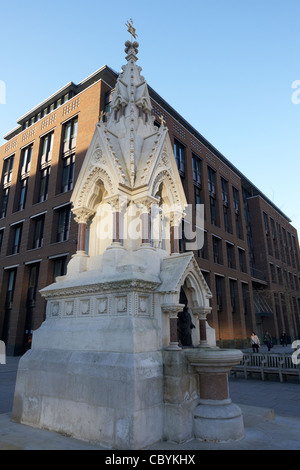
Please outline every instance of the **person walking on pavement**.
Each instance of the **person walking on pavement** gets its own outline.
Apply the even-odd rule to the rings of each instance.
[[[264,337],[264,342],[268,348],[268,351],[270,351],[272,347],[272,340],[271,336],[268,331],[266,331]]]
[[[287,339],[287,335],[285,331],[283,331],[280,338],[280,342],[284,348],[285,345],[286,347],[288,342]]]
[[[256,332],[252,332],[251,337],[251,343],[253,352],[257,352],[258,354],[259,350],[260,342],[258,336],[254,333]]]

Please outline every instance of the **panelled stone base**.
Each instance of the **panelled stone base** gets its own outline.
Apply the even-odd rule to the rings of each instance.
[[[105,447],[119,449],[140,449],[162,440],[163,416],[162,394],[163,389],[161,352],[134,353],[117,353],[53,350],[32,350],[27,352],[20,360],[16,385],[12,419],[21,423],[58,432],[76,438],[99,444]]]

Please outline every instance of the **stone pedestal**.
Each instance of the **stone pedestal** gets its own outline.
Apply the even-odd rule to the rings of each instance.
[[[238,440],[244,437],[244,427],[242,413],[240,409],[237,405],[233,404],[229,396],[228,383],[228,373],[232,366],[239,363],[242,357],[242,352],[238,350],[234,350],[214,348],[201,349],[187,350],[186,355],[190,363],[199,375],[199,390],[200,398],[198,406],[194,409],[194,433],[195,437],[208,441],[219,441]]]
[[[162,439],[163,407],[162,402],[162,361],[160,352],[144,352],[137,353],[119,352],[82,351],[55,349],[34,349],[30,350],[20,359],[12,417],[13,420],[28,425],[61,433],[74,438],[96,443],[107,448],[122,449],[141,449]]]

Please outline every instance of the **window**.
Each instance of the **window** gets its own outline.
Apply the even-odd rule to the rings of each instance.
[[[8,187],[2,190],[2,196],[0,210],[0,218],[2,218],[6,217],[7,207],[8,206],[9,190],[10,188]]]
[[[69,205],[57,210],[58,220],[57,231],[56,242],[59,242],[68,240],[69,236],[70,224],[71,212],[70,205]]]
[[[32,218],[34,224],[33,231],[33,244],[32,248],[38,248],[42,247],[43,243],[44,227],[45,214]]]
[[[235,263],[234,250],[234,245],[233,245],[230,243],[226,243],[227,255],[227,263],[229,268],[234,268],[236,267]]]
[[[26,311],[26,315],[25,320],[23,342],[24,350],[30,349],[31,345],[31,341],[33,329],[33,325],[34,311],[36,304],[36,295],[37,291],[39,274],[40,264],[39,262],[35,263],[30,263],[27,268],[28,270],[28,274],[29,278],[27,294]]]
[[[234,186],[233,189],[233,205],[234,211],[237,215],[239,212],[239,192]]]
[[[14,156],[12,156],[4,160],[3,169],[2,182],[3,186],[10,184],[12,178],[13,166],[14,160]]]
[[[50,173],[50,167],[48,167],[46,168],[41,170],[40,173],[40,184],[39,189],[38,202],[42,202],[46,200],[47,200],[48,194],[49,181]]]
[[[13,226],[12,229],[12,245],[11,254],[14,254],[19,253],[21,240],[22,228],[23,223],[19,223],[19,224]]]
[[[40,164],[42,168],[45,164],[50,164],[52,156],[53,140],[53,132],[41,138],[41,147]]]
[[[0,251],[1,251],[3,239],[4,233],[4,229],[1,229],[0,232]]]
[[[105,93],[105,99],[104,114],[103,121],[106,122],[107,122],[108,118],[108,115],[111,111],[111,103],[113,95],[113,91],[115,90],[108,91],[110,92]]]
[[[30,303],[36,299],[36,295],[38,282],[39,272],[40,263],[38,262],[39,263],[34,263],[29,265],[29,279],[27,297],[27,302]]]
[[[75,155],[73,155],[63,159],[63,171],[62,175],[61,192],[65,192],[70,191],[73,187],[74,174],[75,160]]]
[[[218,311],[222,311],[223,309],[223,284],[224,280],[223,277],[216,275],[215,278],[216,291],[217,309]]]
[[[283,240],[284,254],[287,264],[290,264],[288,248],[287,239],[286,229],[283,227],[282,226]]]
[[[238,251],[239,255],[239,259],[240,269],[242,272],[247,272],[246,267],[245,251],[244,250],[239,248]]]
[[[228,183],[225,179],[221,177],[221,183],[222,193],[222,197],[223,205],[227,207],[228,205]]]
[[[210,196],[215,198],[216,196],[216,172],[210,167],[208,167],[208,187],[210,195]]]
[[[60,192],[66,192],[73,189],[74,172],[75,164],[75,152],[77,133],[78,121],[77,117],[69,121],[64,125],[63,130],[63,145],[61,165],[61,181]]]
[[[217,216],[216,205],[216,201],[214,197],[210,196],[210,205],[211,223],[213,225],[217,225]]]
[[[4,318],[3,322],[2,327],[1,339],[6,343],[8,342],[10,323],[11,312],[14,293],[15,286],[16,282],[17,268],[5,270],[6,274],[6,294],[4,308]]]
[[[274,220],[270,217],[271,231],[272,237],[274,241],[276,239],[276,235],[275,228]]]
[[[221,245],[221,239],[215,236],[212,236],[213,246],[214,262],[218,264],[222,264],[222,260]]]
[[[78,123],[78,119],[77,117],[73,119],[64,124],[63,131],[63,152],[64,154],[69,151],[71,151],[76,148],[77,131]]]
[[[11,308],[11,304],[13,300],[15,285],[17,270],[16,268],[12,269],[9,269],[8,272],[8,279],[7,290],[5,307],[7,308]]]
[[[230,226],[229,222],[230,218],[229,220],[228,207],[224,205],[223,204],[223,209],[224,225],[225,231],[230,232]]]
[[[250,311],[249,304],[249,289],[248,284],[242,283],[242,296],[243,302],[244,312],[245,316]]]
[[[193,174],[193,179],[195,184],[201,185],[201,164],[202,166],[201,160],[199,157],[194,154],[193,154],[192,158]]]
[[[204,240],[203,247],[199,250],[198,251],[198,257],[202,258],[203,259],[209,259],[207,243],[207,233],[208,232],[204,231]]]
[[[22,164],[21,165],[21,177],[28,174],[30,171],[31,162],[32,152],[33,145],[31,145],[23,149],[21,159]]]
[[[269,235],[269,231],[268,216],[264,211],[263,214],[264,224],[265,230],[265,234],[268,235]]]
[[[275,267],[273,263],[270,263],[271,280],[274,284],[276,281]]]
[[[20,181],[20,194],[18,208],[17,210],[23,210],[25,207],[27,192],[28,186],[28,182],[29,178],[28,177]]]
[[[236,281],[231,279],[229,279],[230,291],[230,299],[231,303],[232,313],[235,313],[237,309],[237,288]]]
[[[48,199],[48,193],[50,173],[53,143],[53,139],[54,133],[48,134],[41,139],[40,154],[40,168],[39,181],[37,184],[39,185],[37,194],[35,197],[37,198],[37,202],[42,202]]]
[[[174,153],[177,166],[178,169],[181,174],[184,174],[185,168],[185,146],[175,139],[174,142]]]
[[[236,234],[238,238],[242,238],[243,237],[242,233],[242,229],[239,211],[239,191],[234,187],[232,187],[233,193],[233,206],[234,210],[235,222]]]
[[[196,185],[194,188],[194,189],[195,207],[197,204],[201,204],[201,196],[200,198],[201,193],[200,188],[199,189]]]
[[[278,265],[277,267],[277,273],[278,283],[282,285],[283,283],[282,271],[280,267]]]
[[[242,234],[241,229],[240,220],[239,213],[238,215],[236,212],[235,217],[236,234],[238,238],[242,238]]]
[[[67,256],[63,256],[53,259],[54,268],[53,266],[53,280],[55,283],[56,278],[59,276],[63,276],[66,274],[67,270]]]

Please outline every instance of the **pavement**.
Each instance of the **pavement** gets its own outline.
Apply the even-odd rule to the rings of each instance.
[[[280,383],[276,377],[265,381],[253,378],[245,379],[241,376],[229,376],[229,392],[233,403],[239,405],[243,413],[245,433],[244,438],[238,441],[222,442],[207,442],[196,439],[180,444],[169,442],[161,442],[152,446],[146,450],[152,455],[168,452],[175,455],[196,453],[201,450],[300,450],[300,384],[297,378],[288,377],[287,381]],[[97,445],[78,440],[53,432],[13,422],[11,416],[15,384],[19,357],[6,357],[6,365],[0,364],[0,450],[102,450],[101,458],[111,454],[109,450]],[[289,347],[278,346],[273,348],[272,352],[280,352],[291,353],[295,351]],[[259,350],[264,353],[264,346]],[[113,451],[116,456],[118,451]]]

